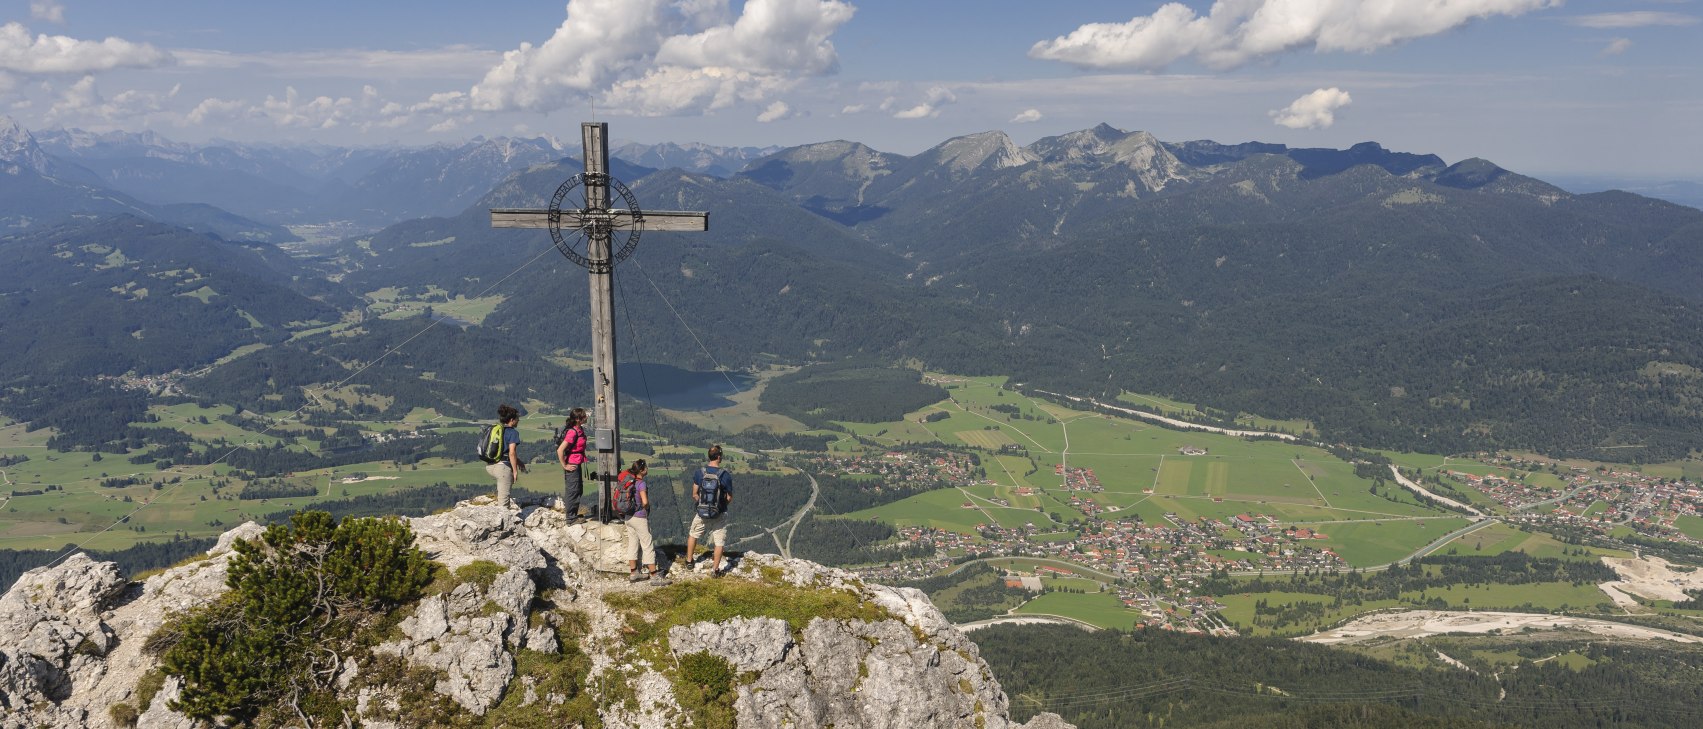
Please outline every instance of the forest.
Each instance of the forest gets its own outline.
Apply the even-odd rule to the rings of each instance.
[[[816,427],[831,427],[832,420],[872,423],[902,420],[907,413],[946,398],[946,391],[935,385],[923,383],[920,371],[883,366],[864,360],[812,365],[772,379],[762,394],[761,405],[767,411],[783,414]]]
[[[1508,726],[1559,729],[1611,726],[1673,728],[1695,726],[1703,710],[1703,649],[1676,645],[1635,646],[1598,642],[1525,647],[1534,657],[1577,649],[1593,662],[1579,671],[1557,662],[1529,662],[1495,676],[1449,668],[1420,669],[1376,659],[1352,651],[1280,639],[1196,636],[1164,631],[1088,631],[1066,626],[992,626],[974,634],[982,653],[1012,700],[1014,719],[1052,710],[1082,729],[1128,729],[1138,727],[1266,726],[1265,719],[1278,719],[1274,726],[1307,726],[1300,717],[1318,717],[1321,726]]]

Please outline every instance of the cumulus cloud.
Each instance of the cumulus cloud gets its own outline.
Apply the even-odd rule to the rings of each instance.
[[[1582,27],[1598,29],[1618,29],[1657,26],[1686,26],[1698,24],[1701,18],[1680,13],[1661,11],[1629,11],[1572,16],[1566,19],[1568,23]]]
[[[930,118],[938,116],[940,107],[956,101],[956,95],[948,89],[942,86],[936,86],[929,89],[923,102],[911,107],[895,112],[892,116],[897,119],[913,119]],[[883,102],[882,109],[886,111],[892,107],[894,99],[890,98]]]
[[[762,123],[766,123],[789,118],[791,115],[791,109],[785,102],[776,100],[772,103],[762,112],[756,117],[756,121]]]
[[[1255,60],[1306,47],[1319,51],[1371,51],[1404,41],[1442,33],[1481,18],[1500,15],[1513,16],[1561,5],[1561,0],[1241,0],[1218,0],[1204,17],[1179,2],[1166,3],[1149,16],[1139,16],[1127,22],[1086,24],[1066,35],[1036,43],[1029,52],[1031,58],[1060,61],[1087,68],[1129,68],[1156,71],[1189,57],[1213,69],[1230,69]]]
[[[31,0],[30,7],[32,19],[63,25],[65,22],[63,5],[56,0]]]
[[[171,54],[147,44],[136,43],[113,37],[100,41],[80,40],[66,36],[32,35],[22,23],[10,22],[0,26],[0,70],[24,74],[84,74],[122,68],[149,68],[170,64],[173,60]]]
[[[488,111],[551,111],[590,97],[626,112],[650,115],[687,114],[714,110],[740,102],[761,102],[806,78],[837,72],[839,59],[830,38],[853,15],[854,7],[840,0],[748,0],[735,18],[726,0],[569,0],[566,20],[546,42],[536,46],[526,43],[507,53],[469,93],[473,109]]]
[[[106,98],[100,91],[94,77],[89,74],[61,90],[46,111],[46,120],[52,122],[70,122],[85,125],[111,124],[142,117],[167,110],[168,103],[176,97],[181,89],[181,84],[175,85],[166,93],[131,89]]]
[[[1630,49],[1633,43],[1629,38],[1621,37],[1617,37],[1610,41],[1599,53],[1600,56],[1606,57],[1619,55]]]
[[[843,115],[851,115],[863,113],[868,108],[866,104],[851,104],[843,107],[840,113]]]
[[[1043,114],[1037,109],[1033,108],[1029,108],[1019,113],[1010,120],[1010,123],[1031,123],[1039,121],[1043,118]]]
[[[1328,128],[1334,124],[1334,114],[1337,110],[1349,105],[1352,100],[1349,94],[1335,87],[1318,89],[1297,99],[1284,109],[1268,112],[1276,124],[1293,129],[1315,129]]]

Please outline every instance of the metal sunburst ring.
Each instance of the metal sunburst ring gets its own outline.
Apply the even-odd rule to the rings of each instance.
[[[595,273],[607,272],[617,263],[631,256],[640,241],[644,217],[635,197],[623,183],[605,174],[581,173],[570,178],[559,186],[552,198],[548,210],[549,231],[558,251],[569,260]],[[609,192],[610,201],[625,204],[625,209],[592,208],[588,196],[588,181],[594,184],[601,182]],[[606,259],[594,259],[590,244],[593,239],[605,235],[609,240],[611,255]],[[579,207],[563,209],[563,201]]]

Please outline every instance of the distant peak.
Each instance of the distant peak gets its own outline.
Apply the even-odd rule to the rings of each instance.
[[[1036,157],[1018,146],[1002,131],[995,130],[957,137],[943,142],[922,155],[935,163],[960,171],[964,171],[987,167],[999,169],[1020,166],[1036,161]]]

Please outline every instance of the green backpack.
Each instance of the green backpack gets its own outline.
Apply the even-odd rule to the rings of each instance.
[[[503,461],[503,428],[502,424],[497,424],[484,433],[478,443],[476,450],[480,460],[488,464],[495,464]]]

